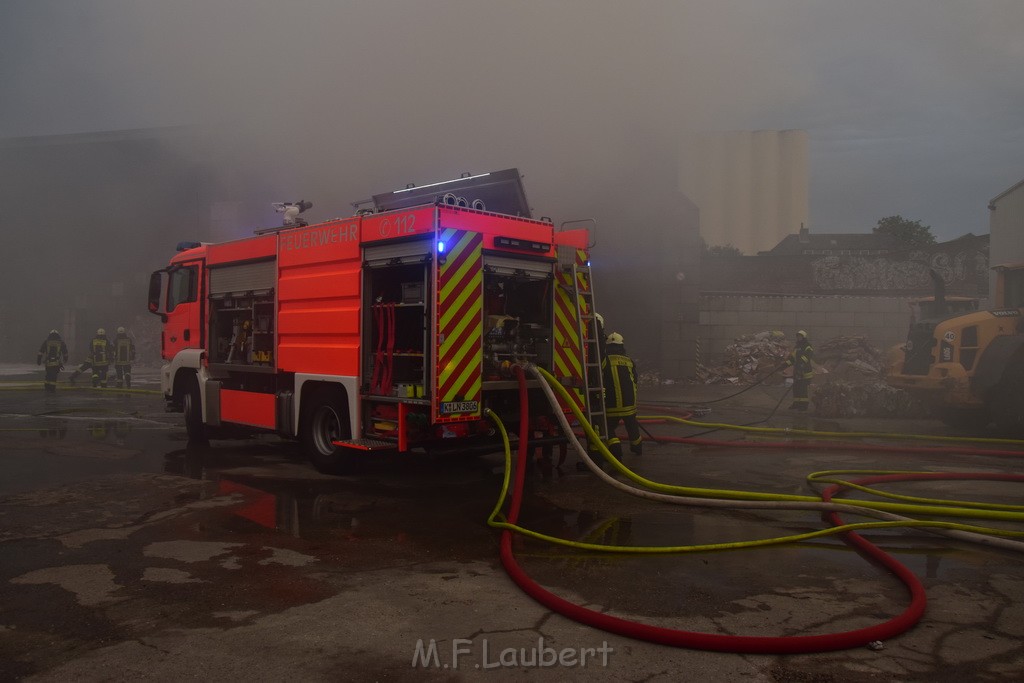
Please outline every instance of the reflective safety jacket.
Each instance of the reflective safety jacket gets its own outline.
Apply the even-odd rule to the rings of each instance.
[[[811,379],[814,375],[811,361],[813,357],[813,349],[805,339],[798,342],[796,346],[787,359],[785,365],[794,367],[794,378],[799,379]]]
[[[114,343],[114,359],[115,365],[130,365],[135,359],[136,352],[133,340],[125,334],[118,334]]]
[[[39,351],[37,359],[37,363],[45,359],[45,365],[49,367],[61,366],[68,361],[68,350],[66,345],[59,335],[50,335],[42,344]]]
[[[635,364],[632,359],[622,353],[615,353],[622,350],[622,345],[608,345],[608,354],[602,362],[602,367],[605,395],[605,406],[608,417],[623,417],[637,414],[637,398],[638,394]]]
[[[93,366],[100,366],[109,365],[111,358],[110,340],[105,336],[101,337],[97,336],[92,339],[90,343],[90,349],[91,353],[90,360]]]

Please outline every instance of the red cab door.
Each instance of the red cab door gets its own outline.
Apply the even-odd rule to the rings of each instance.
[[[198,260],[178,264],[167,271],[166,319],[163,328],[162,349],[164,358],[169,360],[182,350],[189,348],[202,348],[205,342],[202,323],[203,283],[204,261]]]

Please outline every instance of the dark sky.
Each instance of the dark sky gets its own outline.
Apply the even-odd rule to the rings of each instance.
[[[586,181],[587,169],[610,166],[637,149],[674,150],[687,130],[806,129],[811,139],[811,229],[818,232],[866,232],[883,216],[897,214],[929,224],[940,239],[988,231],[987,200],[1024,178],[1024,3],[1019,0],[678,0],[625,2],[608,0],[374,0],[366,2],[237,0],[0,0],[0,138],[182,125],[226,125],[256,140],[330,153],[340,167],[365,170],[341,175],[353,200],[412,181],[423,183],[476,171],[517,166],[544,187]]]

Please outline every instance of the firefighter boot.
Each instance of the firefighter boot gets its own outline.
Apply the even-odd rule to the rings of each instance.
[[[79,375],[80,375],[80,371],[76,370],[75,370],[70,376],[68,380],[70,385],[74,386]]]
[[[630,449],[631,453],[638,456],[642,455],[642,438],[630,443]]]
[[[125,381],[125,384],[126,388],[130,389],[131,387],[131,375],[130,373],[126,373],[124,377]]]

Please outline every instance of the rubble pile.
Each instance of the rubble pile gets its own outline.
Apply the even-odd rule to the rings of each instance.
[[[841,336],[830,339],[815,347],[815,359],[829,372],[814,383],[812,398],[815,414],[824,417],[895,417],[908,418],[925,417],[928,411],[917,401],[905,392],[887,384],[884,379],[885,364],[882,352],[870,345],[864,336]]]
[[[147,313],[138,315],[133,319],[125,322],[129,336],[133,339],[137,350],[137,366],[149,366],[158,367],[162,364],[161,349],[161,323],[160,318]]]
[[[921,418],[928,417],[928,411],[923,405],[904,391],[891,386],[880,380],[857,383],[829,377],[826,381],[812,388],[812,404],[815,415],[823,417],[876,417],[899,418]]]
[[[785,361],[793,345],[787,342],[784,332],[773,330],[740,337],[726,347],[723,361],[713,366],[703,368],[703,377],[697,377],[703,382],[709,384],[729,383],[734,384],[754,384],[764,380],[775,372]],[[781,373],[778,377],[778,384],[783,381]]]
[[[838,336],[830,339],[819,345],[814,346],[815,362],[827,370],[831,379],[850,381],[848,382],[883,380],[884,360],[882,352],[870,345],[866,337],[860,336]]]
[[[883,353],[869,343],[864,336],[838,336],[816,344],[813,340],[815,377],[811,389],[812,412],[823,417],[895,417],[908,418],[927,417],[927,411],[920,403],[903,391],[890,386],[884,381],[885,361]],[[781,331],[764,331],[741,337],[727,347],[720,362],[705,368],[698,375],[698,381],[709,384],[726,383],[740,385],[753,384],[767,380],[767,384],[780,384],[786,381],[781,372],[771,377],[785,361],[794,345]]]
[[[661,385],[662,383],[659,372],[645,371],[640,373],[638,379],[637,377],[639,386],[654,387]],[[672,380],[666,380],[665,384],[671,384]]]

